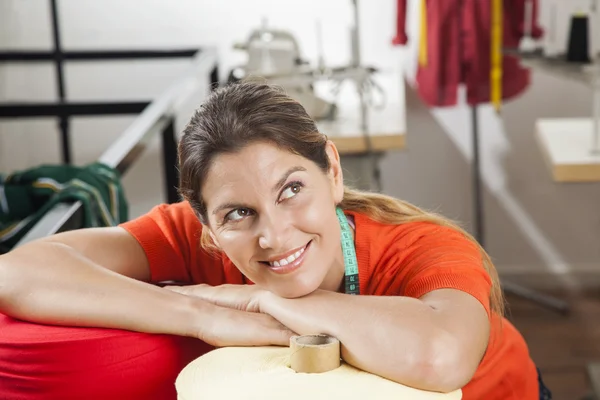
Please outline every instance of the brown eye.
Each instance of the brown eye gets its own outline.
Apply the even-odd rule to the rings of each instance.
[[[251,213],[250,209],[244,208],[240,208],[233,210],[228,213],[225,218],[228,221],[238,221],[250,215]]]
[[[300,192],[303,185],[299,182],[293,182],[287,186],[282,192],[279,201],[282,201],[290,198],[294,196]]]

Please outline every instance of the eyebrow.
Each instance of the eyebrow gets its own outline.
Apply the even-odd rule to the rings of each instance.
[[[301,171],[305,171],[307,170],[303,167],[299,166],[295,166],[286,171],[278,181],[273,187],[272,191],[276,191],[282,187],[285,183],[290,175],[294,173],[295,172]]]
[[[242,204],[238,203],[225,203],[220,205],[213,210],[213,215],[217,214],[221,211],[227,209],[245,208],[249,208],[248,207]]]
[[[300,171],[307,171],[304,167],[299,166],[295,166],[286,171],[274,186],[272,190],[276,191],[282,187],[285,183],[291,174]],[[249,208],[245,205],[240,203],[228,202],[220,205],[213,210],[213,215],[217,214],[221,211],[226,209]]]

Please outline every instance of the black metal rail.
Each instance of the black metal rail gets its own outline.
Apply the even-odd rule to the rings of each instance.
[[[207,77],[209,86],[214,89],[219,83],[216,53],[212,49],[202,61],[202,49],[178,49],[84,50],[64,50],[62,46],[58,0],[50,0],[50,17],[52,28],[53,48],[49,51],[30,51],[20,50],[0,51],[0,63],[21,62],[30,63],[53,62],[56,70],[57,102],[0,102],[0,119],[54,117],[58,119],[60,134],[61,159],[64,164],[70,164],[72,160],[70,121],[71,117],[118,115],[136,115],[141,114],[156,102],[154,101],[117,101],[111,100],[89,101],[68,101],[65,80],[64,62],[92,62],[116,60],[188,58],[194,63],[203,65],[198,66]],[[176,146],[176,133],[172,118],[162,131],[164,170],[167,202],[178,202],[177,188],[178,184]],[[65,213],[63,209],[58,215],[70,215],[65,221],[54,219],[55,224],[69,226],[68,221],[77,216],[77,212]],[[123,165],[130,163],[140,146],[136,145],[129,155],[124,155]]]
[[[62,61],[104,61],[119,60],[142,59],[160,59],[183,58],[191,58],[199,50],[195,49],[167,50],[93,50],[61,51]],[[0,51],[0,62],[47,62],[55,60],[55,52],[47,51]]]
[[[42,103],[18,103],[0,104],[0,118],[18,118],[41,117],[50,117],[54,116],[59,117],[88,116],[114,115],[133,114],[139,114],[151,101],[144,102],[80,102]]]
[[[162,139],[163,163],[165,186],[165,197],[169,203],[180,201],[177,190],[178,180],[176,145],[175,114],[177,105],[189,95],[189,88],[195,81],[206,79],[206,84],[213,88],[216,84],[213,80],[217,73],[217,61],[216,52],[212,49],[206,49],[193,58],[191,69],[176,81],[165,91],[144,108],[131,124],[111,145],[102,155],[98,161],[114,168],[123,174],[128,171],[148,146],[152,138],[160,134]],[[17,247],[36,239],[64,231],[81,228],[81,202],[76,202],[69,204],[59,203],[46,213],[17,245]]]
[[[199,49],[171,49],[107,50],[82,50],[67,51],[63,49],[62,43],[59,14],[58,0],[50,0],[50,18],[53,48],[49,51],[30,51],[20,50],[0,51],[0,62],[6,63],[15,62],[35,63],[40,62],[53,62],[55,67],[57,94],[58,101],[54,103],[36,103],[18,102],[0,103],[0,118],[51,117],[57,117],[60,134],[61,161],[65,164],[70,164],[73,158],[71,144],[70,118],[76,116],[89,116],[139,114],[150,102],[120,102],[116,101],[80,102],[70,102],[67,95],[64,65],[69,61],[104,61],[115,60],[148,59],[191,58],[198,54]]]

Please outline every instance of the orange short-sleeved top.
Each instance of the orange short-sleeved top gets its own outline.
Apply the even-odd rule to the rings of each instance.
[[[481,255],[477,246],[453,229],[429,223],[416,222],[399,225],[384,224],[377,222],[362,214],[348,211],[347,215],[352,216],[355,228],[355,245],[359,271],[360,291],[361,295],[394,295],[418,298],[434,290],[445,288],[453,288],[470,294],[480,302],[494,321],[499,322],[500,318],[491,313],[489,299],[492,281],[483,267]],[[223,253],[211,254],[201,248],[200,241],[202,226],[187,201],[178,204],[157,206],[146,215],[120,225],[139,241],[149,260],[152,282],[173,281],[188,283],[205,283],[213,285],[250,283]],[[463,389],[463,400],[533,400],[539,398],[538,391],[537,371],[529,355],[525,340],[505,318],[501,323],[492,323],[491,339],[485,355],[474,377]]]

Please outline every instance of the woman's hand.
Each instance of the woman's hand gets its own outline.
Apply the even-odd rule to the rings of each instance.
[[[296,334],[282,324],[271,316],[266,314],[243,311],[234,309],[211,305],[212,309],[207,318],[203,318],[202,326],[199,330],[198,335],[199,338],[210,345],[217,347],[236,346],[269,346],[273,345],[282,346],[289,346],[290,338]]]
[[[205,284],[197,284],[199,285],[181,286],[166,286],[163,288],[186,295],[200,298],[218,306],[230,308],[242,311],[258,313],[262,312],[261,307],[261,301],[268,292],[255,285],[242,285],[226,284],[217,286],[213,286]]]
[[[203,321],[198,335],[200,339],[214,346],[220,347],[227,346],[251,346],[274,345],[289,346],[289,339],[296,334],[271,316],[261,312],[260,301],[268,292],[254,285],[228,285],[212,286],[204,284],[186,286],[166,286],[165,289],[188,296],[198,298],[210,304],[210,312]]]

